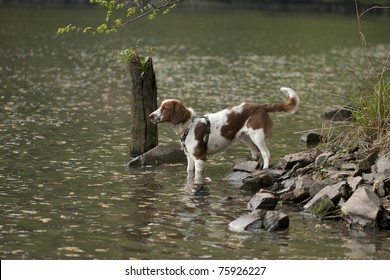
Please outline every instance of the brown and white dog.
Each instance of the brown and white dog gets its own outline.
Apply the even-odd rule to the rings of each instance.
[[[200,184],[204,182],[205,172],[205,163],[207,155],[213,154],[220,151],[230,145],[234,140],[241,139],[250,148],[253,160],[258,160],[262,155],[264,163],[263,168],[269,168],[270,153],[267,148],[265,141],[271,134],[272,122],[268,113],[271,112],[289,112],[294,113],[298,110],[299,104],[299,97],[292,88],[282,87],[281,91],[287,94],[290,97],[285,102],[274,104],[265,104],[245,103],[227,108],[219,112],[208,114],[202,117],[197,116],[192,108],[186,108],[178,99],[168,99],[163,101],[158,109],[149,115],[150,119],[155,123],[160,123],[167,122],[180,138],[182,145],[187,157],[188,163],[187,170],[189,179],[194,178],[195,183]]]

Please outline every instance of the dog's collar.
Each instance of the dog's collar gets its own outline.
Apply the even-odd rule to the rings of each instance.
[[[184,126],[184,128],[178,132],[176,132],[176,135],[180,137],[181,139],[181,136],[187,132],[188,135],[189,127],[192,122],[188,122],[188,124]]]

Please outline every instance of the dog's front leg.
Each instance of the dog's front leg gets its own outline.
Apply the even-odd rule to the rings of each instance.
[[[193,158],[190,157],[192,156],[187,155],[187,180],[192,180],[194,178],[195,168],[195,163]]]
[[[204,160],[200,160],[196,159],[195,162],[195,176],[194,183],[197,184],[202,184],[204,183],[205,175],[205,162]]]

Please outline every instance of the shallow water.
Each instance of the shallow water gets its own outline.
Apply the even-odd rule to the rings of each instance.
[[[181,164],[133,169],[125,169],[122,164],[129,160],[129,81],[121,65],[116,65],[111,52],[133,45],[142,36],[142,46],[156,48],[153,57],[157,77],[159,101],[171,97],[180,98],[199,113],[212,112],[243,101],[278,102],[285,98],[278,89],[282,86],[294,87],[301,99],[302,105],[297,115],[273,114],[273,137],[268,143],[273,163],[285,154],[303,149],[299,142],[301,131],[321,127],[319,116],[322,111],[346,102],[344,97],[356,92],[356,78],[346,68],[359,73],[360,51],[356,23],[353,17],[325,15],[294,15],[236,11],[210,12],[177,11],[155,22],[139,22],[125,31],[110,37],[89,37],[76,34],[62,37],[55,36],[56,28],[71,22],[85,24],[96,22],[99,13],[94,10],[30,10],[1,8],[0,14],[0,258],[5,259],[220,259],[390,259],[390,238],[387,232],[367,233],[350,231],[338,222],[321,222],[301,214],[301,209],[283,203],[277,207],[290,216],[290,229],[281,232],[256,234],[230,232],[228,226],[229,222],[244,213],[250,196],[239,191],[238,186],[221,180],[230,170],[234,159],[248,156],[247,150],[241,143],[210,159],[206,173],[213,180],[210,184],[210,196],[196,197],[186,185],[185,166]],[[364,26],[370,52],[384,58],[390,47],[389,17],[367,17]],[[160,142],[177,141],[169,129],[163,125],[160,129]]]

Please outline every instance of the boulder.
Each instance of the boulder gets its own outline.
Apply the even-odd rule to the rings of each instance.
[[[248,208],[252,210],[258,209],[273,210],[274,210],[278,202],[278,197],[272,193],[261,190],[253,196],[250,200],[248,204]]]
[[[354,176],[360,176],[365,172],[371,172],[371,168],[373,164],[374,165],[377,158],[378,158],[378,154],[379,152],[378,150],[374,150],[374,151],[367,155],[361,160],[358,162],[355,171]]]
[[[355,120],[350,109],[345,107],[343,107],[330,111],[326,112],[321,115],[321,118],[324,120],[329,120],[335,122],[354,121],[356,121]]]
[[[182,162],[186,162],[186,157],[182,149],[180,144],[174,143],[170,143],[168,144],[161,144],[154,148],[135,158],[131,160],[124,165],[127,167],[139,167],[149,165],[155,165],[170,164]]]
[[[302,142],[308,146],[315,145],[316,145],[321,142],[321,140],[322,136],[318,133],[314,132],[308,132],[304,134],[303,134],[300,139],[301,141]]]
[[[241,161],[243,160],[236,162],[233,168],[233,171],[241,171],[250,173],[259,168],[259,162],[255,161]]]
[[[260,189],[264,189],[268,188],[272,186],[275,180],[275,178],[269,174],[267,173],[263,173],[262,175],[254,177],[249,177],[244,179],[242,184],[240,188],[242,190],[251,192],[255,193],[259,191]]]
[[[280,230],[288,228],[289,224],[289,217],[285,214],[279,211],[272,211],[260,210],[258,209],[251,212],[252,213],[245,214],[230,223],[229,226],[230,230],[235,231],[243,231],[262,232],[267,231],[267,232]]]
[[[298,162],[300,167],[302,167],[314,162],[314,158],[312,157],[312,153],[309,151],[304,151],[306,152],[301,152],[287,155],[282,158],[278,164],[280,168],[285,169],[289,169],[293,167],[294,167]]]
[[[324,217],[329,215],[333,213],[337,208],[337,207],[327,194],[322,195],[320,198],[313,201],[311,200],[310,206],[308,208],[305,204],[304,208],[319,217]]]
[[[371,187],[363,187],[358,188],[354,193],[346,202],[342,207],[341,210],[346,219],[350,221],[354,225],[359,226],[363,228],[374,228],[378,226],[378,219],[381,213],[380,199]]]
[[[351,191],[354,192],[356,191],[357,187],[364,183],[364,181],[362,177],[360,176],[356,176],[358,177],[351,177],[347,178],[347,182],[350,187],[351,187]]]
[[[317,193],[326,187],[327,186],[332,185],[336,182],[332,179],[328,178],[320,181],[315,181],[312,185],[309,191],[310,197],[314,197]]]
[[[348,182],[343,181],[342,182],[336,183],[337,184],[327,186],[318,192],[308,203],[304,205],[304,209],[308,209],[314,207],[312,206],[317,204],[325,198],[323,197],[327,197],[334,203],[332,204],[337,205],[341,198],[348,199],[350,195],[350,188],[347,183]]]
[[[314,182],[308,175],[304,175],[297,178],[295,188],[293,191],[293,196],[292,200],[299,202],[304,200],[309,197],[310,197],[310,193],[309,192]]]
[[[386,154],[386,155],[379,157],[377,161],[373,167],[372,170],[377,173],[381,173],[385,175],[386,177],[390,177],[390,153]]]
[[[231,172],[224,176],[223,180],[229,181],[233,183],[242,183],[242,181],[246,178],[250,176],[250,173],[241,171],[234,171],[236,172]]]
[[[321,166],[325,164],[326,164],[327,160],[333,155],[334,155],[334,152],[324,152],[326,153],[322,153],[315,158],[315,163],[317,166]]]

